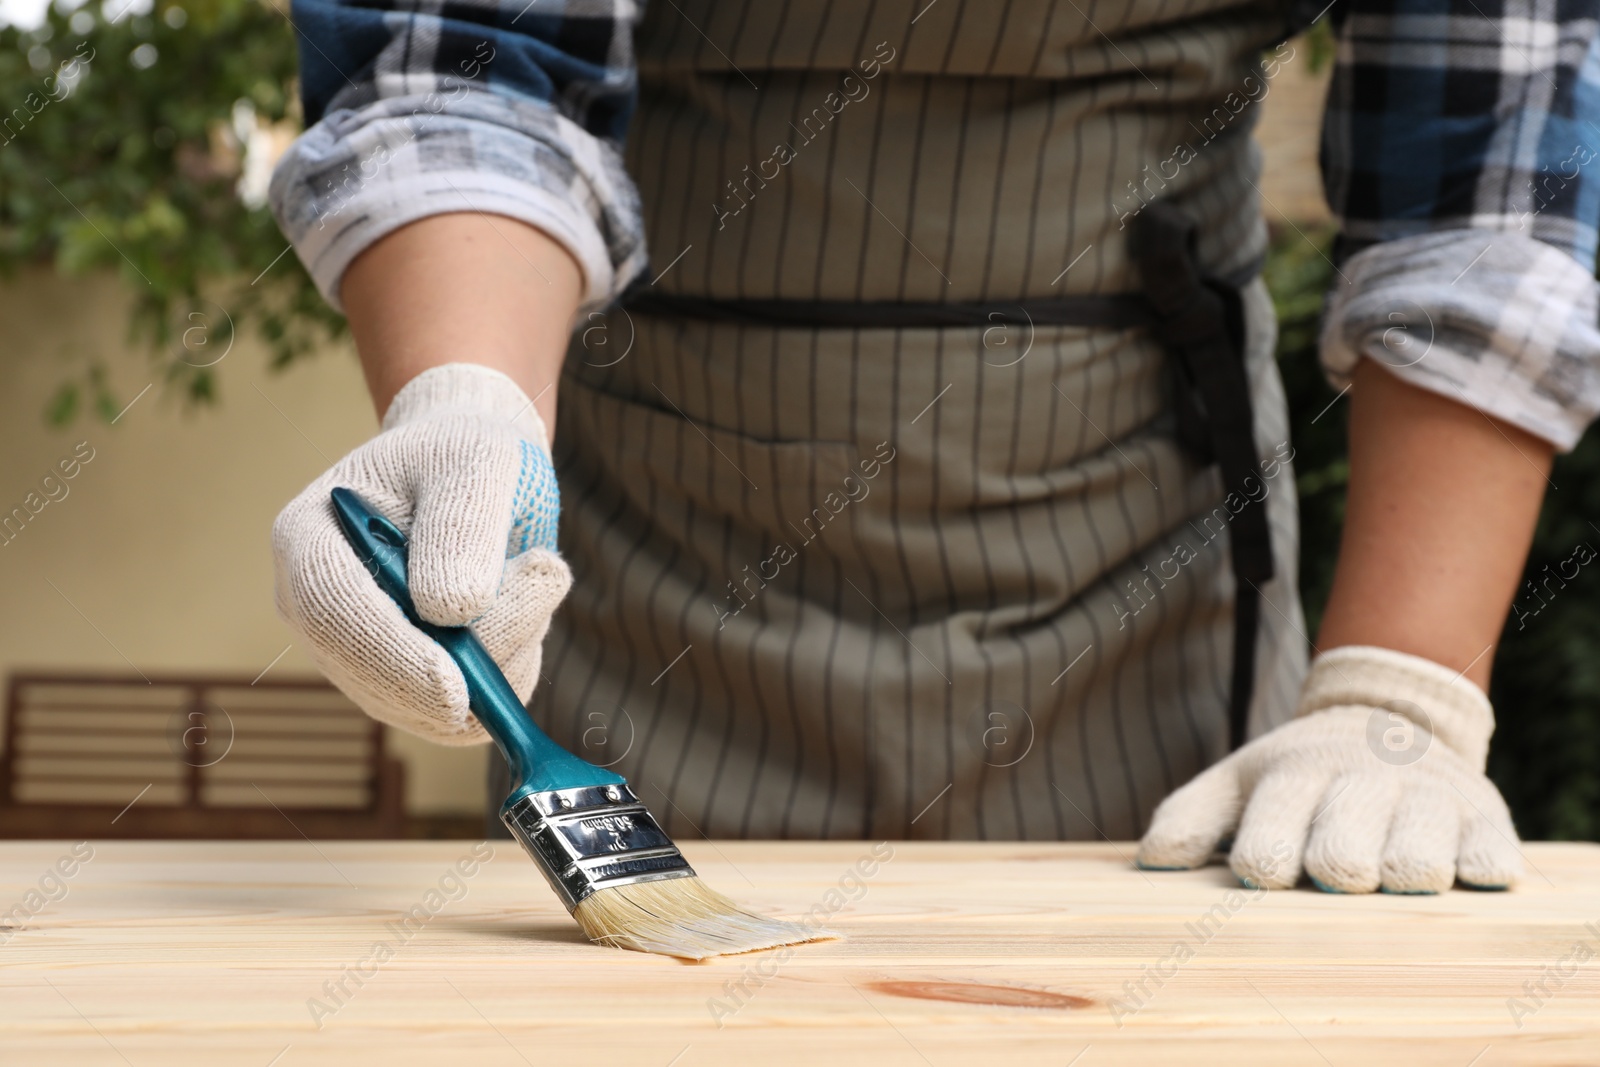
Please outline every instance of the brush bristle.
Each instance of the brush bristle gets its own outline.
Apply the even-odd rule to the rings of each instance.
[[[681,877],[600,889],[578,903],[572,914],[586,935],[596,943],[695,960],[834,938],[838,935],[796,923],[771,919],[748,912],[704,884],[698,877]]]

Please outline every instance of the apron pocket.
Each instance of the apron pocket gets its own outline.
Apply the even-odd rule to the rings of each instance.
[[[775,533],[800,531],[840,512],[850,499],[863,493],[862,483],[881,468],[870,450],[848,441],[766,440],[692,419],[679,412],[625,399],[568,375],[563,377],[560,424],[568,448],[561,449],[573,472],[562,488],[580,492],[614,488],[642,512],[671,526],[680,507],[686,509],[685,526],[707,518],[731,523],[735,530],[768,539]]]

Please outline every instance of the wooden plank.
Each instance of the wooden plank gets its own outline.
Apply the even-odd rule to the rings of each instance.
[[[0,843],[0,919],[21,925],[0,940],[0,1063],[169,1065],[533,1064],[702,1065],[1207,1064],[1488,1066],[1595,1063],[1600,1036],[1600,846],[1528,845],[1529,879],[1513,893],[1338,897],[1307,890],[1257,894],[1238,890],[1225,869],[1143,874],[1127,866],[1130,845],[925,843],[683,843],[710,884],[780,915],[824,915],[848,940],[697,965],[594,947],[581,939],[530,863],[509,843],[417,842],[290,842],[100,842],[50,903],[15,911],[70,845],[50,842]]]
[[[182,779],[169,775],[164,779],[139,779],[126,782],[112,781],[87,781],[76,779],[60,782],[41,782],[19,779],[13,783],[15,798],[22,805],[43,805],[66,804],[91,806],[105,804],[124,806],[147,785],[151,788],[140,797],[140,803],[145,805],[162,804],[185,804],[185,791]]]

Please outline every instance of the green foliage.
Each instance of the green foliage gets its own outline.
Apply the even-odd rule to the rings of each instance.
[[[1344,496],[1348,475],[1346,424],[1338,394],[1327,385],[1316,359],[1323,301],[1333,271],[1328,258],[1334,233],[1331,227],[1305,236],[1293,231],[1273,243],[1264,274],[1279,320],[1278,356],[1289,405],[1301,523],[1300,582],[1310,634],[1315,634],[1330,587],[1344,515]]]
[[[1320,72],[1333,62],[1337,44],[1330,19],[1317,20],[1302,38],[1309,51],[1309,69],[1313,72]]]
[[[1600,529],[1585,516],[1600,515],[1600,435],[1590,432],[1571,454],[1557,458],[1524,578],[1537,588],[1524,586],[1495,656],[1491,693],[1499,719],[1488,769],[1510,805],[1520,832],[1530,839],[1600,839],[1600,596],[1600,558],[1575,570],[1574,551],[1581,543],[1600,556]],[[1316,361],[1322,299],[1331,278],[1331,231],[1318,231],[1307,240],[1292,232],[1275,242],[1265,275],[1280,316],[1279,364],[1285,380],[1296,458],[1302,537],[1300,577],[1310,633],[1315,634],[1330,587],[1343,515],[1345,486],[1348,479],[1345,404],[1325,382]]]
[[[119,272],[133,298],[128,340],[149,354],[162,378],[196,404],[215,397],[215,374],[208,366],[239,332],[250,330],[266,342],[274,365],[284,366],[342,328],[342,320],[324,305],[292,252],[273,263],[287,245],[265,207],[242,203],[237,189],[243,134],[255,124],[297,126],[295,34],[282,13],[255,0],[185,0],[181,6],[160,1],[149,15],[124,15],[128,0],[109,0],[104,8],[52,9],[38,30],[0,29],[0,271],[10,274],[22,265],[47,261],[67,277],[110,268]],[[100,357],[89,357],[80,376],[66,382],[48,404],[47,417],[60,424],[91,408],[107,418],[118,410]]]

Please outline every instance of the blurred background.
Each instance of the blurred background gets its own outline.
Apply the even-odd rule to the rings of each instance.
[[[0,645],[5,719],[0,751],[0,836],[479,836],[485,807],[485,749],[443,749],[373,725],[324,684],[273,612],[269,525],[282,503],[377,428],[342,322],[323,305],[263,205],[272,163],[299,128],[295,43],[285,0],[115,0],[48,7],[37,0],[0,0]],[[1558,459],[1524,587],[1497,655],[1493,695],[1500,719],[1490,767],[1527,838],[1600,839],[1600,606],[1588,568],[1571,577],[1574,551],[1599,544],[1600,446],[1591,432],[1573,454]],[[1320,377],[1314,351],[1332,231],[1315,164],[1330,42],[1316,38],[1296,42],[1298,61],[1273,80],[1256,133],[1266,162],[1262,189],[1274,247],[1266,275],[1281,314],[1280,360],[1290,394],[1303,524],[1302,582],[1312,633],[1325,598],[1342,518],[1346,474],[1343,401]]]

